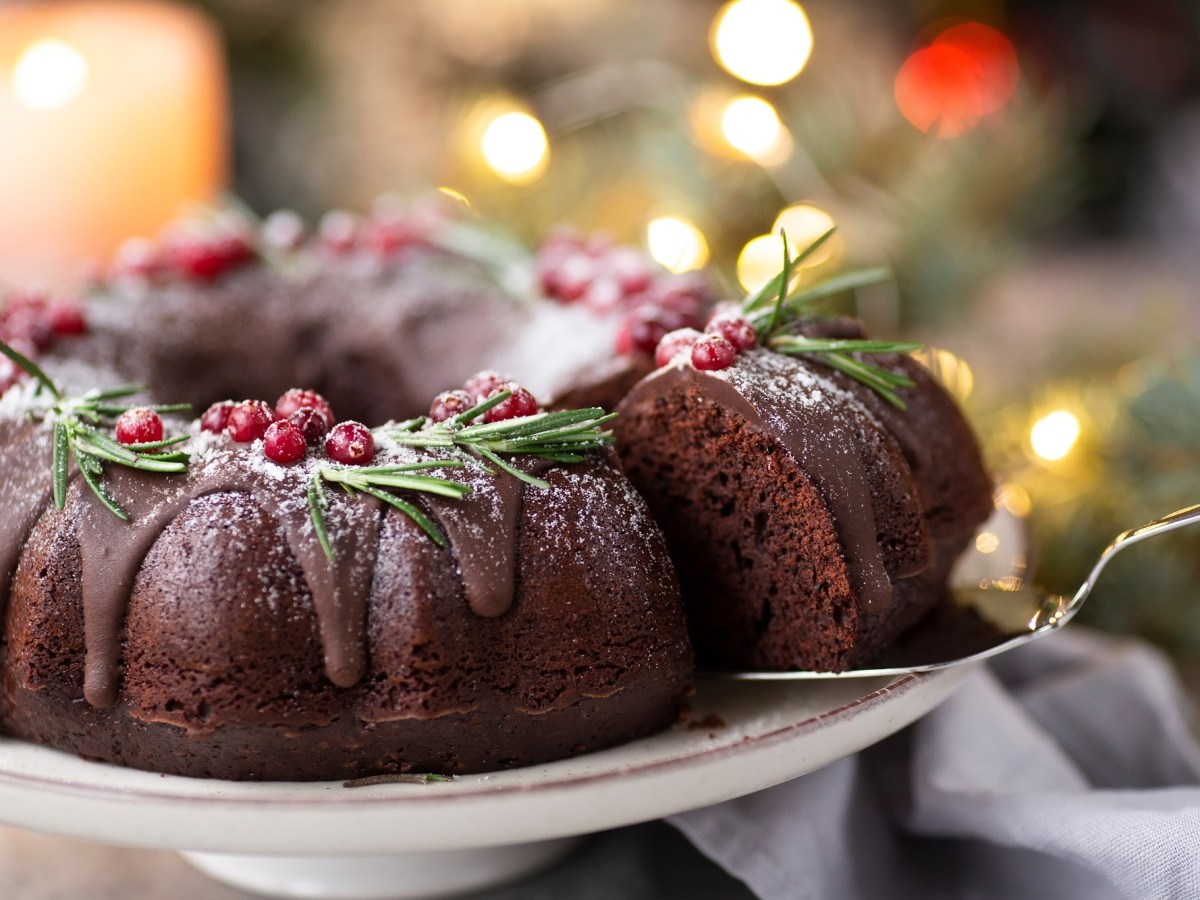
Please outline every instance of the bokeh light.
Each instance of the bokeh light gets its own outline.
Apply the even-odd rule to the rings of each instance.
[[[982,117],[998,110],[1013,96],[1019,77],[1019,64],[1011,41],[999,31],[978,23],[968,23],[944,29],[928,47],[917,50],[906,59],[895,79],[895,99],[903,115],[915,127],[943,138],[957,137],[974,127]]]
[[[33,43],[21,53],[15,64],[12,75],[12,90],[17,102],[30,109],[49,110],[64,107],[80,95],[87,83],[89,68],[87,60],[77,49],[60,40],[44,39]]]
[[[960,403],[964,402],[973,394],[974,382],[973,371],[967,362],[950,351],[942,348],[926,346],[911,355],[927,368],[938,382]]]
[[[1042,417],[1033,424],[1030,434],[1030,440],[1033,451],[1039,458],[1048,461],[1060,460],[1067,456],[1075,444],[1080,434],[1080,425],[1076,416],[1067,410],[1057,410]]]
[[[795,77],[804,67],[812,51],[813,36],[807,17],[801,7],[789,0],[735,0],[725,5],[714,20],[710,38],[714,56],[721,66],[737,78],[750,83],[762,85],[779,85]]]
[[[987,554],[993,553],[999,548],[1000,542],[999,536],[991,532],[986,531],[980,533],[976,536],[975,545],[977,550],[982,553]]]
[[[783,264],[783,244],[778,234],[767,234],[753,238],[745,245],[739,255],[736,266],[738,281],[748,293],[758,290],[780,272]]]
[[[1018,518],[1023,518],[1029,515],[1032,509],[1032,500],[1027,490],[1020,485],[1012,482],[1005,482],[999,486],[995,494],[995,507],[1004,509]]]
[[[767,100],[752,96],[741,96],[730,101],[724,111],[721,121],[722,132],[727,142],[742,154],[761,162],[770,164],[783,161],[791,147],[791,140],[774,107]]]
[[[669,271],[678,273],[701,268],[708,261],[709,249],[703,233],[691,222],[685,218],[676,216],[661,216],[650,221],[646,230],[646,241],[648,252],[653,259]]]
[[[777,217],[771,229],[772,235],[777,235],[782,230],[787,236],[790,251],[794,256],[832,228],[835,224],[831,215],[823,210],[810,204],[795,204],[784,209]],[[814,268],[831,260],[840,249],[840,239],[836,233],[811,255],[801,263],[801,268]],[[780,249],[776,261],[776,272],[782,260],[782,249]]]
[[[487,165],[500,177],[513,183],[526,183],[534,180],[542,174],[548,157],[548,140],[541,124],[535,117],[523,112],[508,112],[497,116],[487,125],[482,138],[482,152]]]

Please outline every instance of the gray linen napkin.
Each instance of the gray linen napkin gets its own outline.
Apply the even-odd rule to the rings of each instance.
[[[1106,638],[1077,627],[1015,651],[972,676],[950,700],[900,735],[814,773],[760,793],[669,819],[696,847],[762,898],[1055,898],[1097,900],[1116,897],[1200,898],[1200,750],[1188,726],[1189,704],[1168,662],[1157,651],[1137,642]]]

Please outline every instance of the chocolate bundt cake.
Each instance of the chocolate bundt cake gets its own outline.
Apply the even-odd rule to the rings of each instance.
[[[637,384],[620,405],[615,429],[626,472],[646,498],[665,534],[682,583],[698,665],[718,669],[783,671],[802,669],[836,671],[865,664],[943,599],[950,567],[991,509],[991,488],[975,439],[955,403],[918,362],[887,345],[864,340],[856,322],[773,315],[751,300],[742,311],[717,315],[705,336],[687,331],[666,335],[660,348],[660,369]],[[864,363],[854,355],[874,354],[875,363]]]
[[[9,299],[0,337],[41,364],[60,388],[0,368],[0,731],[90,757],[163,772],[236,779],[337,779],[401,772],[474,772],[535,763],[616,744],[664,727],[677,716],[693,667],[688,632],[705,667],[838,670],[867,661],[941,599],[949,567],[989,508],[990,489],[973,437],[955,405],[901,346],[865,341],[853,323],[811,317],[805,296],[786,296],[788,266],[769,290],[708,319],[711,291],[697,276],[668,276],[628,249],[570,234],[551,236],[533,258],[497,249],[476,230],[443,217],[335,216],[309,238],[286,216],[249,231],[226,223],[133,248],[80,309]],[[121,412],[120,403],[182,401],[208,411],[196,421],[163,420],[153,411]],[[145,397],[94,392],[129,379],[152,386]],[[619,403],[614,453],[601,409]],[[283,394],[277,405],[220,398]]]
[[[166,423],[186,444],[156,447],[155,436],[133,440],[149,457],[186,455],[186,472],[145,472],[113,460],[111,415],[101,423],[100,470],[80,469],[79,447],[55,508],[54,427],[66,414],[27,380],[6,394],[0,412],[0,623],[0,733],[156,772],[234,779],[320,780],[402,772],[463,773],[520,766],[595,750],[659,730],[677,718],[693,666],[678,585],[660,533],[603,440],[542,456],[502,449],[484,458],[457,445],[421,445],[433,427],[389,426],[366,432],[379,444],[369,467],[356,467],[300,440],[300,456],[287,463],[288,441],[253,427],[265,403],[216,404],[200,421]],[[58,344],[5,335],[32,354],[69,397],[139,378],[153,386],[142,402],[188,400],[202,408],[223,396],[271,396],[293,384],[318,385],[343,417],[377,421],[430,411],[430,395],[503,354],[592,321],[600,337],[514,367],[535,385],[568,384],[605,392],[598,380],[566,378],[600,346],[607,361],[631,300],[610,308],[518,303],[490,266],[424,240],[381,248],[364,238],[352,251],[319,238],[276,257],[254,237],[255,253],[217,242],[164,254],[152,268],[121,275],[85,304],[88,334]],[[431,463],[449,466],[401,473],[467,485],[466,497],[408,491],[388,473],[374,486],[352,481],[353,473]],[[443,416],[486,399],[453,391],[439,398]],[[312,511],[314,479],[320,488],[321,529]],[[488,409],[488,428],[506,419]],[[536,413],[519,402],[510,415]]]

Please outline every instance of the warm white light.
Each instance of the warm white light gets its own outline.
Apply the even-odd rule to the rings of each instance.
[[[924,365],[945,389],[959,402],[965,402],[973,393],[974,379],[973,371],[967,362],[947,349],[926,346],[911,355]]]
[[[994,552],[998,549],[1000,542],[999,537],[995,534],[991,532],[982,532],[976,536],[975,546],[977,550],[984,554],[990,554]]]
[[[713,53],[719,63],[734,76],[751,83],[765,85],[781,84],[796,76],[803,68],[811,54],[813,38],[808,20],[801,7],[789,0],[733,0],[721,10],[714,22],[711,35]]]
[[[1020,485],[1010,482],[1006,482],[997,489],[995,497],[995,504],[997,508],[1003,508],[1013,515],[1022,518],[1030,514],[1032,507],[1032,501],[1028,492]]]
[[[708,261],[709,247],[703,234],[692,222],[680,217],[664,216],[653,219],[647,226],[646,241],[648,252],[653,259],[669,271],[678,273],[701,268]]]
[[[775,156],[784,137],[784,128],[775,109],[769,102],[755,96],[742,96],[731,101],[726,107],[722,117],[722,131],[727,142],[740,152],[754,159],[765,160]]]
[[[1047,415],[1037,421],[1032,427],[1030,435],[1031,444],[1034,452],[1040,458],[1050,461],[1060,460],[1068,454],[1078,439],[1080,432],[1079,422],[1075,415],[1065,410],[1058,410]]]
[[[781,229],[786,233],[791,254],[796,255],[835,225],[834,221],[828,213],[814,206],[806,204],[797,204],[784,209],[778,216],[771,230],[773,234],[778,234]],[[827,261],[834,255],[838,238],[836,233],[811,255],[800,264],[804,268],[816,267]]]
[[[541,123],[534,117],[522,112],[511,112],[500,115],[492,120],[485,130],[482,141],[482,150],[486,163],[500,177],[513,182],[528,182],[538,177],[544,167],[548,152],[548,141]]]
[[[12,76],[12,90],[18,102],[30,109],[47,110],[61,108],[76,98],[85,87],[89,68],[87,61],[80,52],[68,44],[58,40],[45,39],[34,42],[17,59]]]
[[[756,236],[744,246],[737,260],[737,276],[740,283],[747,292],[756,291],[778,274],[783,266],[783,245],[779,236],[775,234]]]

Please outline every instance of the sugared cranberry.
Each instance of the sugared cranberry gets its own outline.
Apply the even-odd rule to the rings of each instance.
[[[267,246],[281,250],[296,250],[303,244],[306,234],[304,220],[293,210],[282,209],[271,213],[264,221],[260,230],[261,239]]]
[[[144,238],[132,238],[122,243],[117,251],[112,273],[114,277],[145,280],[155,277],[162,270],[164,262],[159,248],[152,242]]]
[[[245,234],[235,233],[223,236],[215,242],[216,251],[221,258],[224,266],[224,271],[243,265],[255,258],[255,249],[251,238]]]
[[[353,421],[341,422],[333,428],[325,442],[325,450],[330,459],[348,465],[369,465],[374,458],[375,450],[373,437],[369,429],[363,424]]]
[[[705,329],[708,334],[717,334],[723,337],[740,353],[753,349],[757,343],[757,333],[751,324],[744,316],[731,313],[721,313],[710,318]]]
[[[435,423],[440,423],[463,413],[475,406],[477,401],[466,390],[453,390],[440,393],[433,399],[428,417]]]
[[[172,246],[170,253],[172,263],[177,271],[190,280],[201,282],[211,282],[224,272],[226,267],[225,258],[217,246],[209,242],[197,240],[182,240]]]
[[[299,426],[290,420],[275,421],[267,428],[264,435],[263,452],[269,459],[282,464],[294,463],[304,457],[307,447],[307,442],[304,434]]]
[[[616,247],[609,256],[609,265],[623,293],[627,296],[641,293],[647,290],[653,282],[655,273],[653,265],[642,253],[630,247]]]
[[[617,335],[617,351],[623,354],[635,352],[654,353],[662,338],[671,330],[661,317],[658,310],[651,307],[642,307],[635,310],[626,317]]]
[[[665,308],[676,309],[696,316],[714,300],[711,281],[699,271],[662,276],[655,284],[650,292],[656,304]]]
[[[115,427],[115,435],[118,442],[125,445],[154,443],[164,440],[164,427],[161,417],[153,410],[143,407],[138,407],[123,412],[117,420]]]
[[[268,427],[275,419],[274,411],[266,402],[259,400],[247,400],[235,405],[229,412],[226,427],[227,434],[236,442],[247,443],[263,437]]]
[[[691,350],[691,360],[694,367],[702,371],[713,371],[725,369],[732,365],[736,359],[737,352],[733,345],[721,335],[713,334],[705,334],[696,341]]]
[[[303,434],[308,445],[314,447],[318,446],[330,430],[331,425],[324,413],[311,407],[303,407],[289,414],[286,420],[297,426]]]
[[[3,319],[3,330],[9,341],[20,339],[26,341],[40,351],[48,350],[53,344],[55,335],[44,307],[29,305],[10,306]]]
[[[56,334],[66,336],[75,336],[85,334],[87,330],[87,323],[81,308],[75,303],[62,302],[51,305],[48,311],[48,320],[51,328]]]
[[[314,390],[294,388],[284,393],[277,401],[275,407],[275,418],[280,419],[285,419],[298,410],[305,408],[314,409],[326,419],[326,429],[331,428],[336,421],[336,417],[329,402],[321,395]]]
[[[387,259],[416,243],[420,236],[417,230],[412,224],[401,219],[370,222],[365,229],[364,242],[369,251],[381,258]]]
[[[681,328],[666,334],[659,343],[655,352],[655,358],[656,366],[660,368],[669,364],[677,355],[686,350],[690,351],[695,344],[703,335],[694,328]]]
[[[513,392],[509,397],[486,412],[483,419],[489,423],[503,421],[524,416],[535,415],[538,411],[538,405],[536,400],[530,392],[515,382],[509,381],[492,392],[491,397],[506,390]]]
[[[466,393],[477,403],[496,391],[501,386],[510,380],[494,370],[483,370],[468,379],[463,388]]]
[[[218,434],[224,432],[228,423],[230,413],[236,405],[233,401],[224,401],[212,404],[200,418],[201,429],[205,431]]]
[[[343,211],[336,210],[326,213],[321,220],[318,227],[320,239],[325,248],[334,254],[343,254],[351,252],[358,244],[360,233],[360,223],[357,217],[350,213]]]

